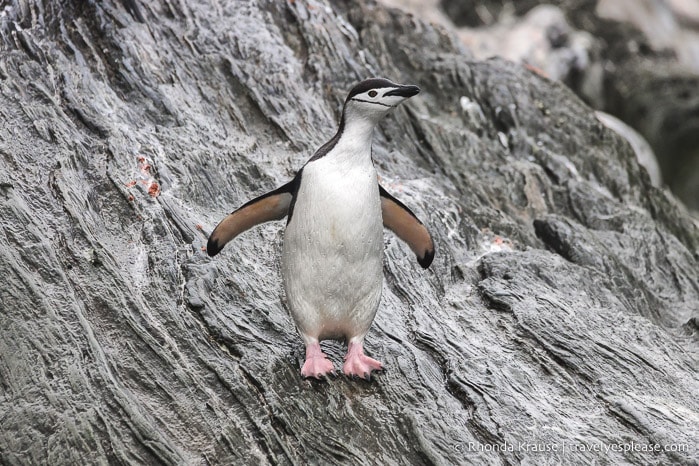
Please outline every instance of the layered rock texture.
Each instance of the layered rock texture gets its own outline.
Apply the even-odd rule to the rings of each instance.
[[[551,78],[564,82],[589,104],[600,110],[614,115],[633,127],[650,143],[658,161],[646,165],[653,179],[660,178],[692,211],[699,212],[699,67],[699,3],[692,0],[485,0],[380,0],[389,4],[420,12],[424,17],[452,28],[478,58],[499,56],[534,66]],[[625,130],[622,134],[632,141],[637,137]]]
[[[5,2],[0,17],[0,379],[0,462],[4,464],[509,464],[584,463],[691,464],[699,461],[699,227],[668,190],[653,186],[627,142],[601,124],[592,110],[567,88],[523,66],[501,60],[477,61],[450,31],[368,2],[278,1],[18,0]],[[388,369],[369,383],[340,377],[323,382],[305,381],[298,374],[304,349],[286,309],[278,268],[284,222],[271,223],[242,234],[212,261],[203,250],[208,233],[223,216],[246,201],[283,183],[334,133],[346,90],[362,78],[377,75],[420,86],[424,91],[384,120],[375,134],[374,159],[384,187],[418,213],[433,233],[438,253],[430,270],[422,271],[407,246],[386,231],[383,302],[367,340],[367,351]],[[345,349],[340,341],[324,345],[338,367]]]

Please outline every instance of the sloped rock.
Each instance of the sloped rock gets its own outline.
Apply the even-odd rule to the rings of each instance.
[[[693,212],[699,209],[699,122],[696,117],[699,100],[699,5],[681,0],[522,0],[515,2],[501,0],[475,1],[441,0],[440,4],[446,15],[435,15],[442,24],[458,24],[461,39],[476,51],[476,57],[483,58],[495,55],[529,64],[564,82],[593,107],[615,116],[634,128],[648,141],[658,159],[664,182]],[[390,0],[411,9],[419,8],[410,1]]]
[[[583,462],[692,463],[699,459],[694,443],[699,436],[698,368],[699,228],[669,192],[653,187],[625,141],[602,125],[568,89],[518,65],[498,60],[475,61],[449,32],[366,2],[102,2],[36,0],[9,2],[2,11],[0,77],[0,274],[5,278],[0,290],[0,459],[7,464],[165,463],[170,464],[303,464],[307,463],[416,464]],[[243,234],[213,261],[202,250],[207,234],[227,211],[289,179],[319,145],[333,134],[344,94],[355,81],[373,74],[420,85],[424,91],[382,122],[375,136],[374,158],[384,186],[412,208],[432,230],[438,250],[432,269],[422,271],[407,247],[387,232],[384,299],[367,341],[367,351],[383,361],[388,370],[370,383],[338,377],[322,384],[299,378],[303,348],[286,311],[278,269],[283,223],[267,224]],[[328,342],[325,347],[337,364],[343,353],[342,343]]]

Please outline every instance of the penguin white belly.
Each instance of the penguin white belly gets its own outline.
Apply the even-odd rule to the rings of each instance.
[[[363,337],[367,332],[377,311],[381,295],[383,278],[382,269],[383,231],[381,208],[376,171],[371,163],[346,165],[324,158],[308,164],[304,169],[291,219],[285,232],[282,259],[282,272],[287,299],[293,317],[302,336],[307,343],[314,340]]]

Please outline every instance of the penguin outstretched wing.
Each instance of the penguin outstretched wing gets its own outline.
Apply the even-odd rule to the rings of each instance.
[[[256,225],[269,221],[282,219],[289,214],[297,188],[299,175],[297,175],[292,181],[274,190],[256,198],[246,203],[223,219],[216,227],[209,237],[206,250],[208,255],[212,257],[219,253],[226,244],[238,235]]]
[[[383,225],[394,232],[401,240],[405,241],[416,255],[419,264],[425,269],[429,267],[433,260],[435,252],[434,245],[430,234],[428,230],[409,208],[392,196],[380,185],[379,186],[383,221]]]

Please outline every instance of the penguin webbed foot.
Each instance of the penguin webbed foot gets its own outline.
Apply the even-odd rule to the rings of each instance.
[[[321,368],[314,367],[310,367],[307,360],[301,371],[301,374],[304,379],[314,379],[320,381],[324,381],[329,378],[333,378],[337,376],[337,373],[333,367],[331,362],[326,360],[330,367],[329,369],[325,367]]]
[[[384,369],[381,362],[369,357],[364,354],[362,343],[350,342],[348,346],[348,351],[345,357],[345,362],[343,366],[343,373],[348,376],[353,378],[356,377],[371,381],[371,376],[373,371],[383,371]]]
[[[307,345],[306,352],[306,358],[301,371],[301,375],[305,378],[314,378],[320,380],[324,380],[328,375],[335,376],[336,374],[333,364],[322,351],[318,343]]]

